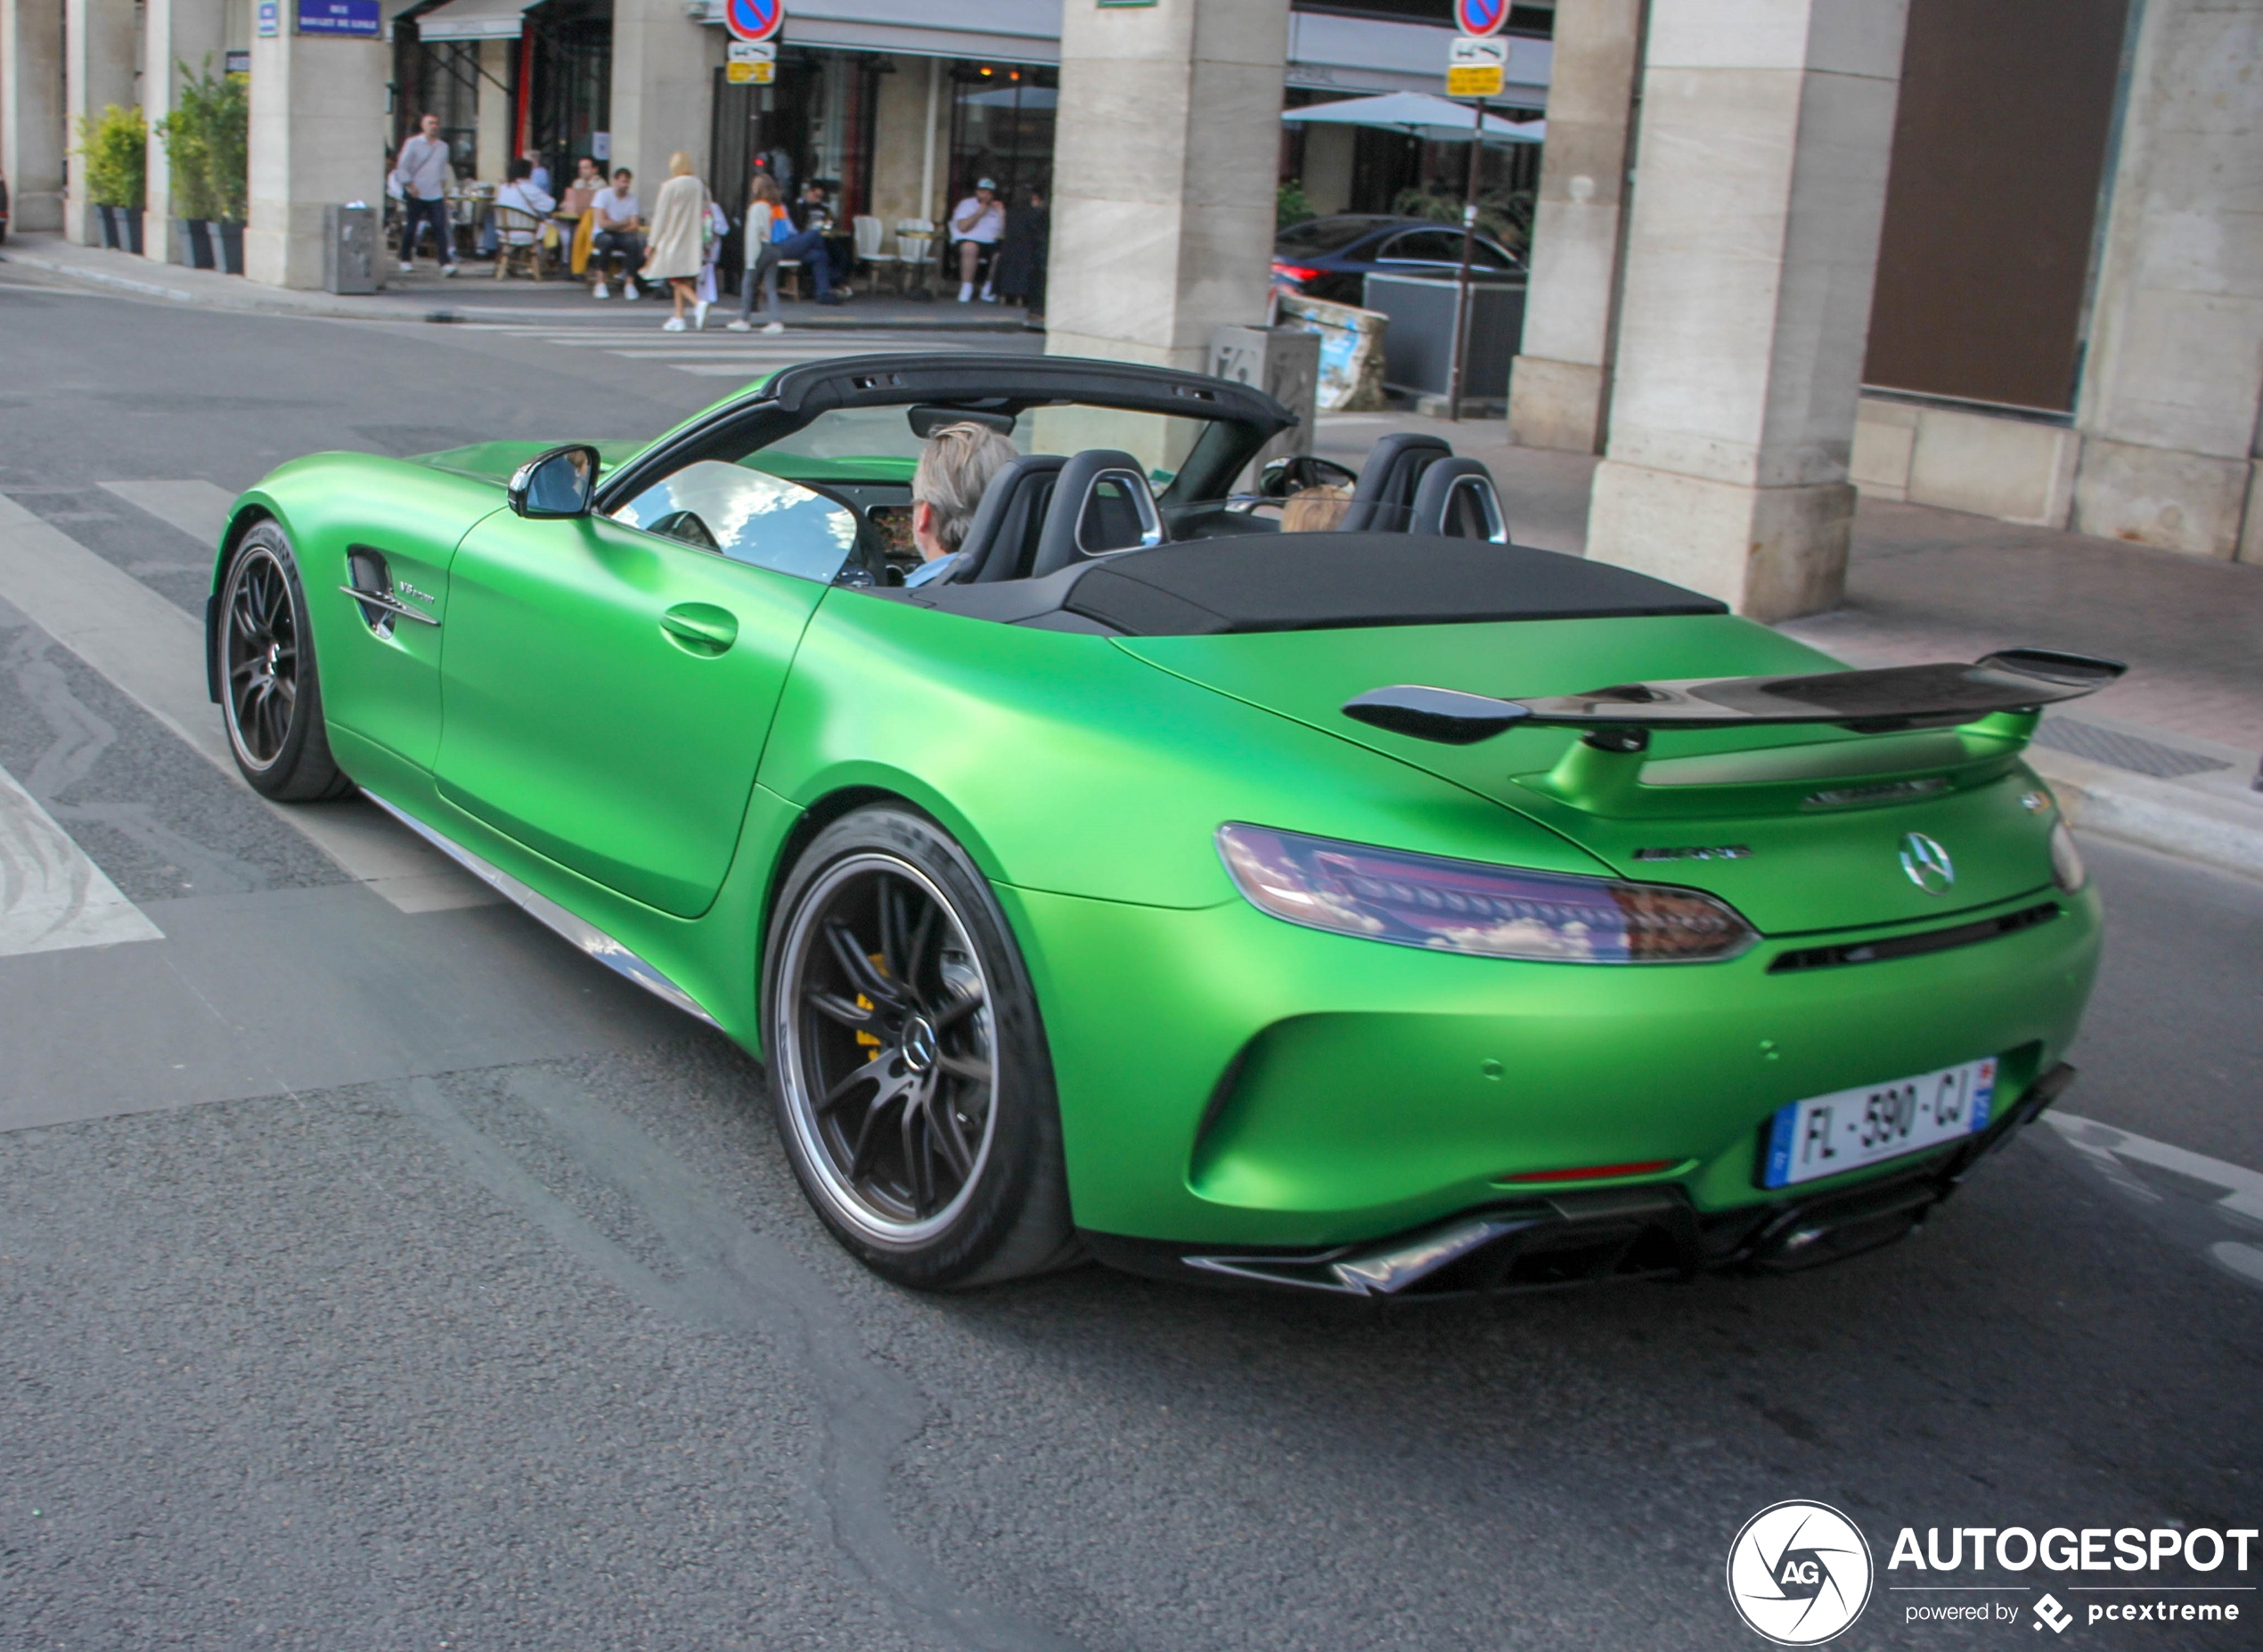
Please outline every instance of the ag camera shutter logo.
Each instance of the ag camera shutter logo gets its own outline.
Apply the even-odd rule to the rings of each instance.
[[[1828,1505],[1789,1500],[1767,1508],[1749,1519],[1732,1542],[1726,1573],[1732,1606],[1748,1627],[1769,1640],[1784,1646],[1811,1646],[1828,1641],[1853,1624],[1867,1604],[1874,1583],[1874,1561],[1866,1539],[1850,1519]]]

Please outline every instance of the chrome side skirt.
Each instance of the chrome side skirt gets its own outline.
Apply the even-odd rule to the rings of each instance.
[[[712,1026],[717,1023],[691,995],[623,944],[381,797],[365,790],[361,795],[588,956],[683,1012]]]

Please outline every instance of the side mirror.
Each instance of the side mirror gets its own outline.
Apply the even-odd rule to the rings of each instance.
[[[600,455],[593,446],[577,445],[556,448],[533,459],[519,469],[507,486],[510,508],[521,517],[532,519],[575,518],[587,513],[600,469]]]
[[[1285,499],[1308,488],[1327,486],[1356,487],[1358,472],[1334,462],[1309,454],[1296,454],[1273,460],[1261,470],[1257,492],[1265,498]]]

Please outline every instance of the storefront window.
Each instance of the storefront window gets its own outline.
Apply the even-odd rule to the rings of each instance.
[[[611,0],[551,0],[525,12],[522,38],[518,42],[522,118],[520,140],[513,148],[534,148],[550,168],[553,181],[573,177],[579,158],[596,158],[608,173],[618,164],[665,176],[664,167],[656,169],[634,158],[597,154],[597,135],[608,129],[612,37]]]
[[[955,201],[971,194],[976,181],[986,176],[995,182],[1001,200],[1018,201],[1022,190],[1033,185],[1050,187],[1058,102],[1058,71],[1047,68],[960,61],[952,68],[952,100],[949,200]]]

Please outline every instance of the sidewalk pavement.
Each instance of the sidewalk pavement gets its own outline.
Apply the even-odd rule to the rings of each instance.
[[[2129,675],[2109,689],[2046,716],[2029,756],[2078,826],[2254,877],[2263,877],[2263,792],[2252,789],[2263,766],[2263,568],[1905,503],[1865,500],[1858,509],[1845,604],[1830,613],[1786,623],[1778,628],[1858,667],[1974,658],[1996,647],[2030,645],[2100,654],[2127,661]],[[1322,415],[1315,451],[1353,465],[1386,429],[1429,430],[1494,470],[1517,542],[1581,553],[1594,458],[1510,446],[1501,422],[1377,415]]]
[[[497,281],[486,261],[465,260],[457,277],[442,278],[436,264],[420,259],[413,274],[404,274],[389,265],[380,273],[387,287],[374,295],[341,295],[276,289],[213,271],[161,264],[125,252],[77,245],[50,234],[12,234],[0,249],[0,260],[93,287],[212,307],[336,319],[437,322],[491,321],[574,323],[611,316],[622,307],[618,297],[600,306],[578,279]],[[955,291],[925,302],[884,292],[857,293],[838,307],[803,300],[781,299],[782,319],[794,330],[1018,331],[1025,328],[1025,313],[1017,306],[955,301]],[[727,297],[709,315],[710,331],[736,315],[736,300]]]

